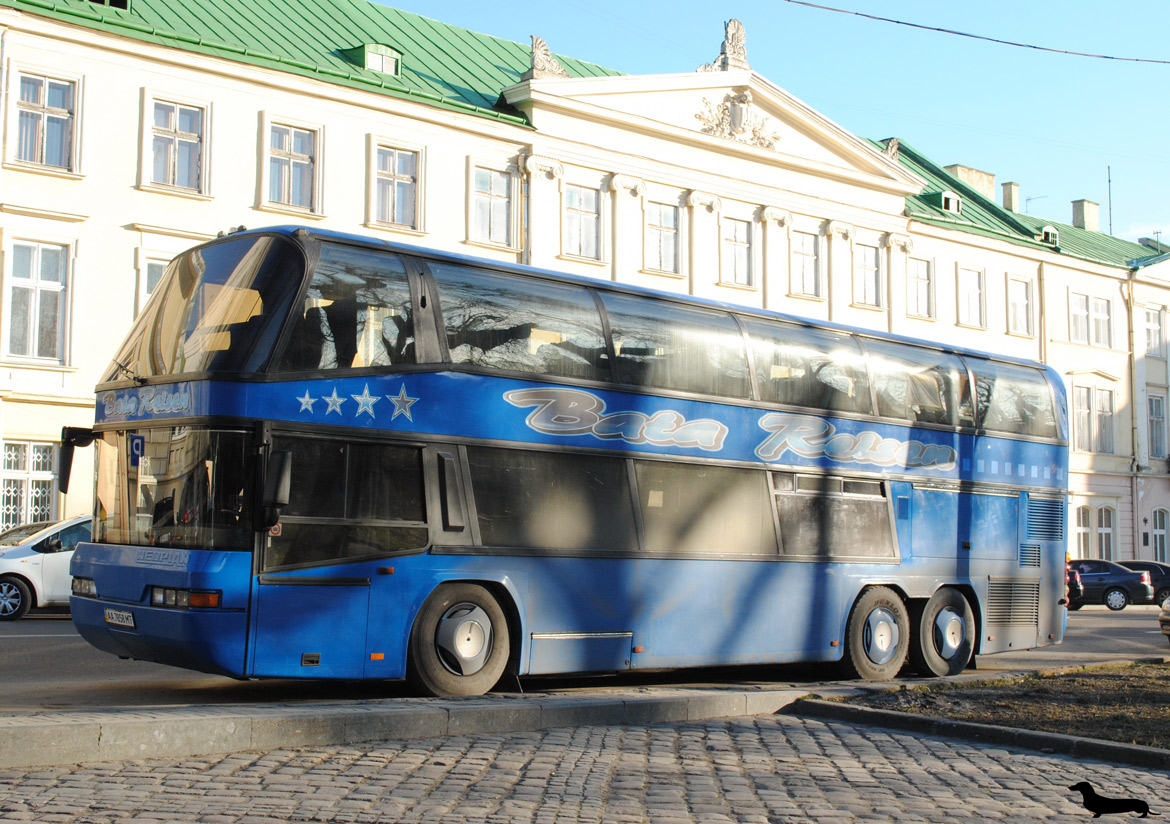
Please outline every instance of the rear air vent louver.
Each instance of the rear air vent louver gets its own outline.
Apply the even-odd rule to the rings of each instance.
[[[1034,540],[1063,541],[1065,536],[1065,519],[1064,502],[1061,498],[1057,500],[1029,498],[1027,516],[1027,538]]]
[[[1041,550],[1039,546],[1035,545],[1021,545],[1019,548],[1019,565],[1022,567],[1041,567]]]
[[[1007,579],[990,579],[988,587],[987,612],[987,623],[992,626],[1021,625],[1034,626],[1038,624],[1040,586],[1038,581],[1023,581]]]

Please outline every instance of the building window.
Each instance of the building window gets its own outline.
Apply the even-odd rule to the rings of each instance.
[[[1028,336],[1033,336],[1032,287],[1032,281],[1025,279],[1009,277],[1008,282],[1008,334]]]
[[[646,206],[646,268],[650,270],[679,274],[679,207],[671,205],[651,202]]]
[[[854,250],[854,302],[859,305],[877,307],[882,306],[881,272],[880,263],[880,251],[877,247],[857,244]]]
[[[314,130],[279,124],[271,124],[269,131],[269,161],[268,198],[271,203],[311,211],[315,209],[317,203],[316,186],[316,172],[319,136]]]
[[[1096,414],[1095,418],[1096,452],[1108,454],[1114,453],[1114,391],[1096,389]]]
[[[1092,298],[1090,302],[1091,315],[1090,317],[1093,345],[1107,348],[1112,346],[1112,332],[1111,301],[1107,299]]]
[[[58,168],[73,171],[74,120],[76,83],[44,76],[20,73],[19,80],[17,159],[22,162]]]
[[[46,359],[62,362],[64,357],[66,297],[69,252],[66,246],[18,241],[12,247],[12,264],[8,286],[7,355]]]
[[[376,177],[375,220],[379,223],[418,229],[419,165],[419,153],[380,145],[376,151]]]
[[[53,444],[5,441],[3,445],[4,454],[1,480],[3,497],[0,501],[0,529],[7,529],[24,523],[51,520],[56,516],[56,449]]]
[[[925,318],[934,318],[934,282],[932,266],[930,261],[922,259],[910,259],[907,276],[907,315]]]
[[[164,260],[147,260],[140,264],[138,300],[136,314],[141,311],[155,290],[165,272],[169,262]]]
[[[1097,511],[1098,525],[1097,532],[1098,558],[1105,560],[1113,560],[1114,534],[1114,517],[1115,511],[1110,507],[1099,507]]]
[[[1091,558],[1092,534],[1092,508],[1088,506],[1081,506],[1076,509],[1075,539],[1076,549],[1076,557],[1084,559]]]
[[[819,251],[820,239],[817,234],[795,231],[792,234],[792,290],[793,294],[817,297],[823,297],[819,263]]]
[[[960,268],[957,275],[958,324],[974,327],[985,328],[984,303],[983,292],[984,294],[983,271]]]
[[[736,219],[726,218],[722,222],[722,282],[745,286],[753,286],[752,253],[752,222]]]
[[[1077,386],[1073,391],[1073,449],[1083,451],[1091,451],[1093,446],[1092,431],[1092,392],[1091,388]]]
[[[1089,300],[1087,295],[1072,293],[1070,297],[1070,307],[1069,311],[1070,323],[1069,335],[1071,342],[1086,344],[1090,343]]]
[[[474,170],[473,193],[473,224],[472,239],[476,241],[507,246],[511,245],[512,211],[512,176],[506,172],[477,166]]]
[[[1162,308],[1145,308],[1146,340],[1146,354],[1151,357],[1162,358],[1163,354]]]
[[[1153,546],[1154,560],[1163,563],[1167,560],[1166,546],[1167,542],[1168,521],[1170,521],[1170,513],[1165,509],[1156,509],[1153,513]]]
[[[162,100],[154,100],[152,110],[152,150],[151,183],[201,192],[203,188],[204,126],[206,120],[205,109]]]
[[[601,201],[599,189],[573,185],[568,185],[565,190],[565,230],[564,253],[573,256],[600,260],[600,234],[601,222],[600,207]]]
[[[1165,397],[1158,395],[1148,395],[1148,407],[1149,454],[1153,458],[1167,458],[1166,444]]]

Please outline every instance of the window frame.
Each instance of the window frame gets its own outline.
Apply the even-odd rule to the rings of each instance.
[[[907,266],[907,316],[916,318],[933,320],[937,319],[936,310],[936,292],[935,261],[931,259],[910,257]],[[915,310],[921,309],[918,291],[924,282],[926,290],[925,299],[926,303],[925,312]],[[919,276],[920,273],[915,271],[915,265],[919,263],[925,266],[926,274],[925,278]]]
[[[160,265],[164,268],[160,275],[165,274],[165,270],[175,256],[165,252],[139,247],[136,252],[135,270],[136,274],[135,287],[135,316],[139,315],[155,290],[147,288],[149,279],[149,271],[151,266]]]
[[[1152,531],[1153,535],[1152,546],[1155,561],[1162,563],[1167,562],[1167,535],[1170,524],[1170,511],[1165,508],[1156,508],[1153,512],[1153,526]]]
[[[790,261],[789,265],[790,277],[790,294],[799,297],[824,300],[825,295],[822,260],[823,256],[824,240],[820,231],[806,231],[794,228],[790,235]],[[811,256],[803,248],[803,240],[799,245],[795,239],[799,237],[812,239],[813,250]],[[808,290],[808,261],[811,261],[813,289]]]
[[[1007,274],[1006,295],[1007,333],[1010,335],[1031,338],[1035,337],[1034,305],[1035,303],[1033,279],[1025,276]],[[1013,293],[1013,286],[1022,286],[1024,290],[1023,303],[1025,315],[1023,329],[1017,328],[1015,323],[1016,319],[1015,308],[1018,304]]]
[[[1075,536],[1074,543],[1078,553],[1077,557],[1081,559],[1091,559],[1093,543],[1094,521],[1094,508],[1088,505],[1081,505],[1074,509],[1074,518],[1073,535]]]
[[[752,219],[720,214],[719,219],[719,284],[739,289],[754,290],[758,289],[758,264],[756,260],[758,237],[756,222]],[[746,239],[738,238],[738,230],[732,238],[727,236],[728,229],[743,227],[746,232]],[[738,264],[741,249],[746,252],[746,273],[740,271]]]
[[[1087,345],[1091,345],[1090,299],[1086,293],[1069,292],[1069,342]],[[1078,301],[1083,301],[1083,308],[1077,305]]]
[[[520,211],[521,177],[514,163],[505,163],[469,158],[467,180],[467,217],[466,240],[468,244],[495,249],[505,249],[511,251],[518,251],[521,244],[521,216]],[[477,236],[477,207],[481,193],[476,186],[477,173],[481,170],[507,176],[508,180],[507,206],[509,222],[506,241],[501,242]]]
[[[213,107],[211,101],[179,95],[174,95],[144,87],[142,91],[141,112],[142,123],[139,159],[139,178],[137,188],[144,191],[203,200],[211,199],[211,166],[212,154],[210,145],[213,119]],[[202,115],[202,125],[199,144],[199,185],[193,188],[154,181],[153,176],[153,145],[155,129],[153,118],[155,106],[159,103],[200,110]]]
[[[1108,298],[1102,298],[1089,296],[1089,318],[1090,338],[1092,345],[1103,348],[1112,348],[1113,328],[1112,300]],[[1101,329],[1100,323],[1104,323],[1103,336],[1098,336]],[[1099,311],[1103,306],[1104,312]]]
[[[1147,429],[1149,441],[1149,458],[1165,459],[1168,457],[1167,447],[1166,412],[1166,395],[1161,393],[1149,393],[1147,397]],[[1155,416],[1155,406],[1159,407]]]
[[[261,164],[258,180],[258,209],[286,214],[309,219],[324,219],[324,168],[325,128],[322,124],[303,121],[298,119],[272,115],[263,111],[259,136]],[[309,208],[271,199],[271,165],[274,156],[270,144],[273,127],[283,127],[292,130],[314,133],[314,144],[312,180],[313,192]]]
[[[1116,542],[1116,508],[1106,505],[1096,507],[1096,539],[1097,559],[1107,561],[1112,561]]]
[[[1164,340],[1163,307],[1158,306],[1154,307],[1147,306],[1144,310],[1145,324],[1145,354],[1149,357],[1161,359],[1165,358]]]
[[[4,244],[5,256],[3,296],[7,309],[3,314],[3,321],[0,325],[2,336],[2,347],[0,357],[6,362],[53,367],[66,367],[70,365],[71,335],[71,301],[76,262],[76,242],[69,240],[36,235],[8,238]],[[35,354],[16,354],[11,351],[12,322],[14,317],[12,290],[18,286],[22,288],[33,288],[37,308],[32,309],[34,316],[34,329],[29,333],[35,349],[40,315],[40,296],[42,292],[53,292],[59,294],[58,319],[60,327],[57,339],[60,353],[55,357],[46,357]],[[29,286],[23,284],[39,284],[41,279],[21,279],[19,285],[13,271],[16,258],[14,248],[19,245],[35,246],[39,252],[42,247],[55,247],[64,250],[65,270],[60,288]]]
[[[651,198],[645,198],[643,210],[644,238],[643,247],[643,271],[655,274],[678,277],[682,276],[682,242],[683,210],[679,204]],[[662,226],[660,217],[658,223],[654,222],[653,214],[654,207],[664,210],[673,210],[675,222],[673,227]],[[670,268],[662,265],[663,259],[662,250],[664,246],[662,239],[669,236],[673,247],[674,267]]]
[[[7,168],[74,179],[83,178],[82,159],[82,125],[84,110],[84,76],[53,67],[13,61],[8,71],[8,86],[6,90],[9,102],[6,125],[11,138],[5,162]],[[23,76],[37,77],[44,80],[71,84],[73,92],[72,109],[70,115],[68,166],[63,167],[36,161],[20,159],[20,111],[29,109],[21,107],[19,88]]]
[[[852,284],[853,292],[852,305],[872,309],[885,309],[884,284],[886,275],[882,247],[878,244],[858,243],[852,245]],[[871,250],[873,254],[873,267],[865,265],[859,250]],[[871,285],[874,292],[872,301],[868,300],[868,289]]]
[[[365,225],[368,228],[420,236],[426,234],[425,221],[426,149],[424,145],[379,136],[372,134],[368,136],[367,167],[367,217]],[[388,150],[394,152],[396,157],[399,152],[414,154],[416,163],[413,186],[414,224],[380,220],[379,213],[381,204],[379,182],[386,179],[397,181],[397,171],[388,177],[380,172],[379,161],[380,152]]]
[[[56,444],[34,440],[14,440],[4,439],[0,444],[0,517],[0,529],[4,529],[24,523],[40,520],[52,520],[57,517],[60,493],[59,486],[60,451]],[[18,523],[8,524],[4,522],[3,499],[4,485],[10,480],[19,480],[23,485],[21,510]],[[50,480],[49,503],[46,517],[40,517],[41,512],[33,513],[31,507],[34,482]],[[9,446],[23,446],[27,448],[25,469],[7,469]],[[34,449],[38,446],[49,447],[51,456],[50,460],[52,465],[50,469],[39,472],[33,468]]]
[[[1112,390],[1105,390],[1098,388],[1094,392],[1093,423],[1094,427],[1094,452],[1101,454],[1116,454],[1116,392]]]
[[[986,272],[984,269],[978,269],[957,264],[956,271],[956,325],[969,328],[987,330]],[[973,320],[966,315],[970,305],[965,287],[965,274],[975,275],[976,279],[975,297],[977,298],[977,318]]]
[[[560,257],[568,260],[592,263],[607,263],[607,204],[609,200],[602,186],[563,180],[560,193],[560,206],[561,244]],[[581,243],[571,244],[573,234],[570,230],[570,215],[591,215],[596,228],[595,237],[596,249],[593,254],[588,253]],[[572,190],[595,193],[597,205],[595,213],[576,207],[569,207],[569,195]],[[583,232],[578,232],[577,242],[583,240]]]

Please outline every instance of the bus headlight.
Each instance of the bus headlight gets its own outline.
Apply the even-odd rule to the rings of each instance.
[[[95,580],[87,578],[73,577],[71,584],[71,590],[73,594],[88,597],[97,597]]]
[[[150,588],[150,605],[158,607],[181,609],[196,608],[217,608],[220,604],[220,592],[203,592],[156,586]]]

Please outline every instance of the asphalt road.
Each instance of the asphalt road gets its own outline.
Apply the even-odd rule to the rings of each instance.
[[[290,680],[240,681],[143,662],[122,660],[94,649],[78,636],[66,615],[31,615],[17,622],[0,623],[0,711],[170,707],[248,703],[304,703],[398,697],[409,694],[404,684],[389,682],[307,682]],[[1102,607],[1088,607],[1070,614],[1065,641],[1061,646],[979,657],[976,669],[990,671],[1056,667],[1126,659],[1170,656],[1170,648],[1157,627],[1157,606],[1133,606],[1115,614]],[[820,665],[727,668],[598,676],[589,678],[525,679],[522,686],[530,690],[561,689],[595,690],[606,686],[773,683],[810,684],[834,680],[835,669]]]

